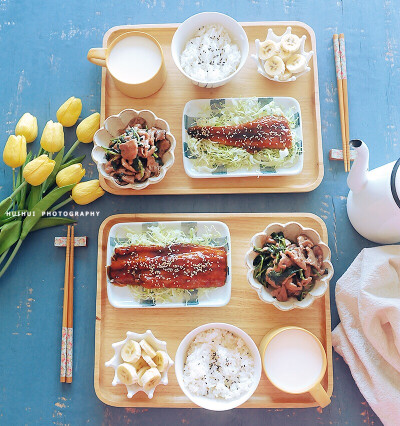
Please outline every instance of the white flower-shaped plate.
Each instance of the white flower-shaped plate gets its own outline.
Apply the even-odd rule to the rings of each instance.
[[[115,373],[112,385],[115,386],[122,383],[119,380],[117,376],[117,367],[124,362],[121,356],[121,349],[128,340],[134,340],[139,342],[140,340],[144,339],[156,350],[162,350],[168,353],[167,350],[167,345],[165,341],[162,341],[156,338],[150,330],[148,330],[144,333],[140,334],[128,331],[126,334],[128,336],[122,341],[111,344],[115,352],[115,353],[111,360],[105,362],[105,366],[114,368]],[[146,393],[149,399],[151,399],[157,386],[147,391],[137,384],[125,385],[127,390],[127,397],[132,398],[137,392],[142,391]],[[161,380],[159,384],[168,385],[168,370],[174,363],[168,354],[169,362],[167,369],[161,373]]]
[[[265,303],[272,304],[277,308],[283,311],[287,311],[296,308],[307,308],[312,305],[315,299],[323,296],[329,287],[329,282],[333,275],[333,267],[331,261],[331,253],[329,248],[321,239],[320,235],[314,229],[306,228],[296,222],[290,222],[285,224],[275,223],[269,224],[264,231],[253,236],[251,240],[251,248],[246,255],[246,263],[249,270],[247,276],[248,281],[250,285],[257,293],[260,299]],[[283,232],[285,238],[295,242],[297,237],[301,234],[305,234],[314,244],[320,246],[323,253],[323,266],[328,272],[320,278],[315,280],[315,284],[311,291],[306,296],[303,300],[299,301],[296,297],[291,297],[285,302],[281,302],[272,296],[270,289],[265,287],[257,280],[253,276],[254,270],[253,261],[258,254],[253,251],[253,247],[263,247],[268,236],[274,232]]]
[[[170,127],[166,121],[157,117],[151,110],[145,110],[137,111],[133,109],[125,109],[118,114],[110,116],[104,121],[104,125],[95,133],[93,141],[94,145],[92,152],[92,158],[95,163],[100,174],[114,187],[124,189],[133,189],[138,190],[143,189],[152,184],[160,182],[165,176],[168,169],[172,167],[175,159],[174,152],[176,145],[176,141],[174,137],[170,132]],[[156,127],[166,131],[166,139],[168,139],[171,145],[169,149],[162,157],[163,163],[159,176],[150,177],[144,182],[138,182],[133,184],[121,185],[116,182],[113,177],[106,173],[105,168],[107,161],[105,157],[105,150],[102,148],[108,148],[112,139],[122,134],[131,121],[134,117],[141,117],[145,119],[148,127]]]
[[[301,42],[300,47],[298,53],[304,56],[306,60],[306,68],[302,72],[294,74],[287,80],[279,80],[278,76],[271,77],[266,73],[264,69],[264,63],[266,62],[259,57],[259,50],[260,40],[258,39],[255,40],[256,50],[256,54],[251,56],[255,61],[257,65],[257,71],[262,75],[270,80],[275,81],[282,83],[294,81],[301,76],[310,71],[311,68],[308,65],[309,62],[314,53],[313,51],[305,52],[304,48],[306,37],[304,34],[301,38]],[[269,27],[266,39],[279,43],[284,35],[291,33],[291,27],[287,27],[285,33],[280,36],[276,35],[273,30]]]

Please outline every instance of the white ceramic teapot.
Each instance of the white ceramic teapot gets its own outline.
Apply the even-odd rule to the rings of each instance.
[[[357,155],[348,177],[347,182],[350,189],[347,201],[347,210],[350,221],[357,232],[367,239],[374,242],[382,244],[391,244],[400,242],[400,159],[370,171],[368,170],[369,162],[369,151],[367,145],[360,140],[353,140],[349,143],[356,149]]]

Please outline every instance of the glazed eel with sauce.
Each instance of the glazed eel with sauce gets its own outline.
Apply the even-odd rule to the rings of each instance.
[[[227,252],[222,248],[188,244],[175,244],[164,247],[160,246],[146,246],[134,245],[115,248],[110,265],[107,270],[110,281],[117,286],[134,285],[139,285],[149,289],[164,288],[174,288],[189,289],[215,287],[221,287],[225,285],[227,273]]]
[[[244,149],[249,152],[259,151],[263,149],[280,149],[278,150],[291,149],[293,141],[290,126],[288,121],[284,116],[271,115],[262,117],[252,121],[233,126],[195,126],[189,127],[187,131],[188,135],[197,139],[206,139],[223,145],[239,147]]]

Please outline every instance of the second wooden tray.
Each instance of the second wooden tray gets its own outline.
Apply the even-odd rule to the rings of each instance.
[[[94,385],[97,396],[105,403],[113,406],[130,407],[195,407],[184,394],[178,385],[173,366],[168,373],[169,385],[157,387],[154,397],[150,401],[142,391],[131,399],[127,399],[125,386],[112,386],[113,370],[103,364],[113,356],[112,343],[125,339],[127,331],[142,333],[149,329],[160,339],[166,341],[169,354],[174,359],[178,345],[185,335],[198,326],[210,322],[224,322],[240,327],[251,336],[257,345],[268,331],[278,326],[297,325],[308,329],[319,338],[327,353],[328,367],[321,386],[331,395],[333,387],[331,329],[329,291],[322,297],[315,300],[311,307],[284,312],[260,301],[256,293],[248,284],[246,276],[245,255],[250,246],[251,236],[265,229],[268,224],[275,222],[283,223],[295,221],[318,232],[324,242],[328,243],[327,231],[324,222],[317,216],[305,213],[280,213],[276,214],[131,214],[111,216],[104,221],[99,230],[98,259]],[[115,223],[133,222],[184,221],[185,220],[204,220],[221,221],[227,224],[231,233],[232,259],[232,293],[230,302],[224,307],[212,308],[118,309],[111,306],[107,297],[106,260],[107,243],[110,229]],[[309,394],[289,395],[275,388],[267,379],[264,372],[256,392],[242,407],[267,408],[297,408],[318,406]]]
[[[150,97],[142,99],[129,98],[117,90],[107,71],[103,68],[101,95],[101,116],[102,120],[127,108],[142,109],[149,109],[168,122],[177,142],[175,153],[175,163],[161,182],[139,191],[119,188],[100,176],[101,186],[108,192],[119,195],[215,194],[220,193],[258,193],[303,192],[312,191],[321,183],[323,176],[323,167],[318,78],[315,34],[311,28],[303,22],[262,22],[242,23],[249,39],[250,51],[244,67],[232,81],[221,87],[213,89],[200,88],[194,85],[183,76],[174,64],[171,54],[170,47],[173,35],[179,24],[120,26],[112,28],[104,35],[103,46],[107,46],[118,36],[128,31],[137,30],[149,33],[159,41],[164,52],[168,76],[165,84],[160,91]],[[300,175],[279,177],[269,176],[241,178],[193,179],[186,175],[183,165],[182,150],[182,115],[184,106],[189,100],[202,98],[253,97],[263,97],[286,96],[296,98],[300,104],[302,114],[304,158],[303,170]],[[262,39],[266,36],[268,28],[273,28],[277,34],[282,34],[287,26],[291,26],[294,34],[307,36],[305,49],[314,51],[310,72],[304,75],[294,82],[284,83],[273,82],[258,74],[251,54],[255,52],[255,39]]]

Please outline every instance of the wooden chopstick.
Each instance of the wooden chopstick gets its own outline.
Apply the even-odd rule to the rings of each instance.
[[[62,329],[61,352],[60,377],[60,382],[66,382],[66,374],[67,344],[67,328],[69,289],[70,260],[70,252],[71,230],[71,226],[68,226],[67,237],[66,255],[65,262],[64,292],[63,309]]]
[[[350,171],[350,148],[349,143],[350,139],[349,134],[349,114],[348,101],[347,70],[345,50],[345,40],[344,35],[342,32],[339,36],[339,44],[341,64],[342,77],[343,89],[344,117],[345,121],[346,149],[347,165],[347,171]]]
[[[342,145],[345,172],[349,172],[347,164],[349,163],[347,156],[347,152],[346,129],[345,116],[344,107],[343,84],[343,77],[342,72],[340,52],[338,34],[333,34],[333,41],[335,60],[335,64],[337,80],[338,93],[339,107],[341,127]]]
[[[72,383],[73,359],[73,294],[74,266],[74,224],[71,227],[70,249],[69,270],[68,300],[67,330],[67,345],[66,368],[66,383]]]

